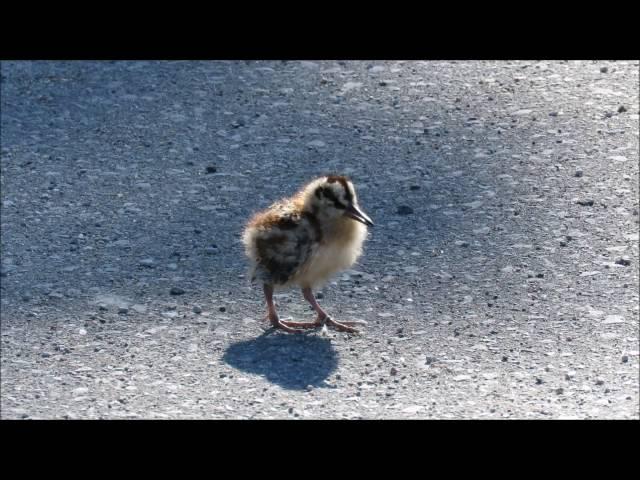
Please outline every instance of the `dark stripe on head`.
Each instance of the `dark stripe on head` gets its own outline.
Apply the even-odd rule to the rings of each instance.
[[[346,209],[346,206],[341,203],[330,188],[322,188],[321,191],[323,195],[333,202],[335,207],[339,209]]]
[[[348,186],[348,180],[346,177],[342,176],[331,175],[327,177],[327,183],[332,183],[339,182],[345,190],[345,197],[350,204],[353,200],[353,196]]]

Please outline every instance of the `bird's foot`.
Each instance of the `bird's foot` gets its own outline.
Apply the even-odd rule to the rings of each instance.
[[[307,329],[325,327],[328,325],[339,331],[350,333],[360,333],[352,326],[367,324],[364,321],[340,322],[334,320],[329,316],[327,315],[323,317],[320,317],[313,322],[280,321],[280,323],[287,327],[297,329]]]
[[[351,321],[339,322],[326,315],[323,317],[318,317],[314,322],[301,322],[286,320],[280,320],[278,316],[267,314],[263,320],[269,321],[273,328],[282,330],[291,333],[301,333],[308,329],[313,329],[323,327],[330,326],[339,331],[350,333],[359,333],[359,331],[352,327],[360,325],[366,325],[368,322],[360,321]]]
[[[333,319],[328,315],[321,319],[320,321],[322,325],[328,325],[333,327],[337,330],[349,333],[360,333],[357,329],[353,328],[354,325],[361,325],[366,324],[366,322],[358,321],[351,321],[339,322]]]
[[[296,322],[283,321],[279,319],[277,315],[273,315],[267,314],[267,318],[275,329],[279,329],[285,331],[289,333],[303,333],[305,330],[293,328],[288,324],[295,323],[300,323]]]
[[[323,326],[323,323],[317,320],[313,322],[307,322],[285,321],[281,321],[281,323],[288,327],[305,329],[318,328]]]

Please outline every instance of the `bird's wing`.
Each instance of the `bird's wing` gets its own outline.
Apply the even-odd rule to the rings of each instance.
[[[256,240],[256,244],[258,255],[258,267],[262,274],[263,279],[278,284],[283,284],[290,280],[301,267],[310,259],[319,240],[319,231],[314,223],[314,219],[304,215],[283,215],[267,229],[261,231]]]

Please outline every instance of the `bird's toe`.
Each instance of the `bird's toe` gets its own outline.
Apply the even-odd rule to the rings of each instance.
[[[324,323],[331,326],[337,330],[348,333],[359,333],[358,330],[350,326],[351,322],[339,322],[335,320],[328,316],[324,318]]]

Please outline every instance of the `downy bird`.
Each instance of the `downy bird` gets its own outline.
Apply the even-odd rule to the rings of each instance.
[[[329,325],[341,331],[357,333],[353,325],[363,322],[339,322],[333,319],[319,306],[312,290],[322,285],[336,272],[351,267],[362,253],[362,246],[367,234],[367,226],[373,226],[372,220],[359,207],[355,190],[351,181],[343,176],[330,175],[315,179],[306,185],[292,197],[278,201],[265,210],[254,215],[247,223],[243,233],[243,241],[246,253],[251,263],[250,276],[252,282],[258,281],[262,284],[267,306],[267,318],[275,328],[294,333],[300,332],[307,328],[314,328]],[[305,299],[309,302],[317,314],[315,322],[299,322],[279,320],[273,299],[273,290],[298,285]]]

